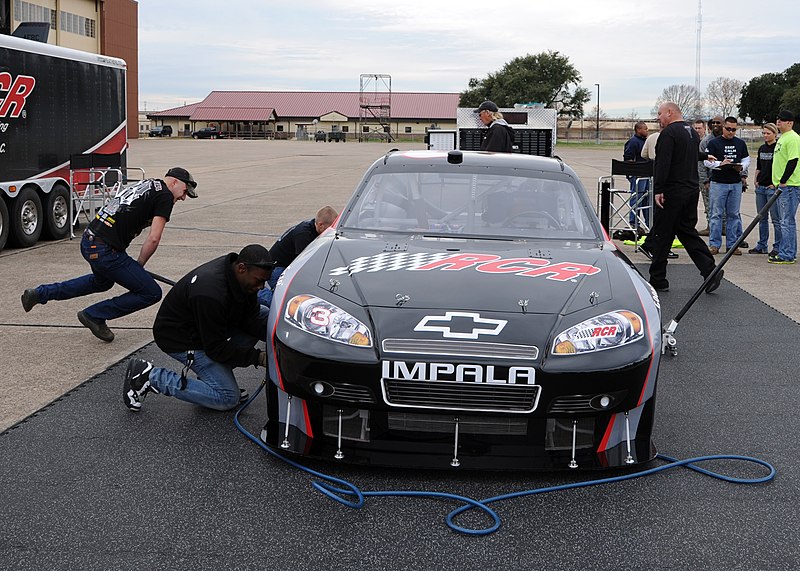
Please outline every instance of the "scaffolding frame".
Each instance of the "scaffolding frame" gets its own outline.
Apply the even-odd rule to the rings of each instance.
[[[377,135],[379,139],[391,142],[393,138],[391,132],[391,74],[360,74],[358,141],[363,142]]]
[[[122,158],[120,154],[85,153],[70,156],[70,197],[69,204],[70,240],[76,237],[74,230],[82,213],[88,225],[94,217],[97,211],[105,205],[125,184],[144,180],[145,173],[143,168],[122,166]],[[128,171],[134,171],[140,174],[138,179],[129,179]]]
[[[630,163],[612,159],[611,175],[598,177],[597,210],[602,225],[612,239],[616,231],[629,232],[634,235],[635,251],[640,250],[639,239],[650,230],[652,224],[654,199],[653,184],[653,162]],[[636,191],[631,191],[631,182],[629,178],[633,179],[634,188],[638,188],[639,180],[649,180],[647,192],[641,194]],[[618,187],[617,182],[625,181],[622,188]],[[634,216],[634,223],[630,222],[630,216]]]

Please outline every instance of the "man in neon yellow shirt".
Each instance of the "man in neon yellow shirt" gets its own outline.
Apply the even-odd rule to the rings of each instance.
[[[800,197],[800,169],[797,168],[800,157],[800,136],[793,130],[794,114],[787,110],[782,110],[778,115],[776,123],[781,135],[777,142],[773,156],[772,177],[773,184],[782,191],[779,200],[781,219],[781,239],[776,256],[770,256],[768,262],[775,264],[795,264],[797,252],[796,223],[796,214]]]

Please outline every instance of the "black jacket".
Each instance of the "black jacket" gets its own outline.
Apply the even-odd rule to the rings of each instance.
[[[654,194],[662,193],[668,196],[676,196],[683,193],[699,192],[699,178],[697,166],[697,162],[708,157],[708,153],[699,151],[699,136],[689,124],[683,121],[677,121],[670,124],[661,131],[657,140],[655,151],[654,182]]]
[[[503,120],[497,120],[491,123],[487,130],[481,145],[480,150],[484,151],[505,152],[513,152],[513,129]]]
[[[160,307],[153,327],[154,339],[159,348],[167,353],[176,353],[191,350],[203,350],[213,360],[235,368],[258,364],[259,349],[237,346],[228,340],[237,331],[247,333],[259,339],[266,340],[266,318],[259,319],[260,306],[255,294],[247,294],[240,287],[232,268],[239,254],[231,253],[200,266],[179,280],[165,297]]]
[[[273,245],[269,250],[272,258],[275,262],[277,267],[288,267],[291,263],[318,235],[316,231],[315,219],[311,219],[299,223],[286,231]]]

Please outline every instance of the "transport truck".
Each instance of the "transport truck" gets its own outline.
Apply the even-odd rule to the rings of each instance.
[[[74,197],[70,184],[70,157],[83,154],[117,155],[123,168],[126,163],[127,136],[126,123],[126,62],[121,59],[66,48],[6,35],[0,35],[0,251],[8,244],[20,247],[32,247],[40,238],[59,239],[67,237],[72,226],[70,202]]]

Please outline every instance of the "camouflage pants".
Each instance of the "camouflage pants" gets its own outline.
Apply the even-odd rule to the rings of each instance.
[[[700,182],[699,187],[703,202],[705,211],[706,223],[707,229],[709,225],[710,207],[709,200],[709,195],[710,183],[707,187],[706,183]],[[725,232],[726,213],[723,210],[722,219],[723,235]]]

